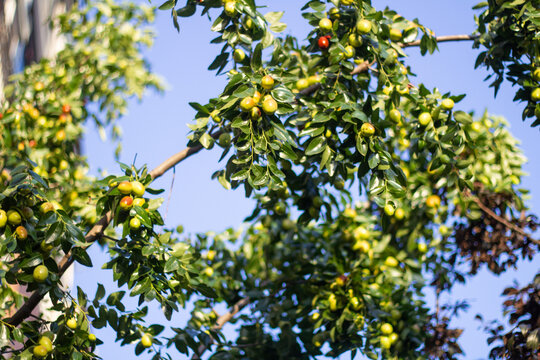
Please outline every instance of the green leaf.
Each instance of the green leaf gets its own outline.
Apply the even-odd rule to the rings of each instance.
[[[283,17],[284,13],[283,11],[279,12],[270,12],[264,15],[264,17],[268,22],[270,24],[274,24],[278,22]]]
[[[290,103],[294,101],[295,99],[295,95],[289,89],[282,85],[279,86],[273,89],[271,93],[273,98],[278,102],[285,103]]]
[[[171,9],[175,6],[176,2],[175,0],[169,0],[163,3],[163,4],[159,6],[159,10],[167,10]]]
[[[218,297],[214,289],[213,289],[205,284],[199,284],[193,287],[202,295],[209,298],[216,298]]]
[[[210,115],[210,111],[204,106],[196,102],[189,102],[189,105],[194,109],[207,115]]]
[[[72,253],[75,260],[82,265],[89,267],[93,267],[92,262],[90,257],[87,252],[83,249],[79,247],[76,247],[72,248]]]
[[[453,113],[455,120],[460,123],[465,124],[471,124],[473,121],[473,119],[471,115],[463,111],[459,111],[459,110]]]
[[[331,156],[332,152],[329,146],[326,146],[322,156],[319,168],[320,169],[322,170]]]
[[[258,43],[255,48],[251,57],[251,66],[254,71],[261,69],[262,65],[262,51],[263,47],[261,43]]]
[[[274,132],[277,138],[287,143],[292,146],[297,148],[298,147],[296,143],[293,139],[289,132],[280,124],[275,122],[272,122],[272,126],[273,126],[275,131]]]
[[[305,154],[309,156],[317,154],[322,152],[325,150],[326,140],[323,136],[319,136],[319,137],[312,139],[305,151]]]
[[[104,287],[102,284],[98,283],[98,287],[96,291],[95,298],[94,296],[94,301],[98,301],[104,297],[106,292]]]
[[[380,162],[380,157],[378,153],[374,153],[370,155],[368,160],[368,164],[370,168],[370,169],[374,169]]]
[[[199,141],[204,148],[209,149],[213,146],[214,142],[214,140],[208,133],[204,133],[199,139]]]
[[[180,266],[180,262],[176,257],[172,257],[172,255],[166,262],[164,266],[164,272],[167,273],[173,272],[177,270]]]
[[[231,180],[234,181],[239,181],[244,180],[248,177],[249,173],[249,170],[245,169],[243,170],[241,170],[231,176]]]
[[[187,2],[189,3],[185,6],[177,10],[176,11],[177,15],[183,17],[189,17],[196,13],[196,5],[195,3]]]

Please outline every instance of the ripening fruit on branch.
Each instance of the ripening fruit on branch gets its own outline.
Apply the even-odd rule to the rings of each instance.
[[[62,112],[68,114],[66,113],[70,113],[71,109],[70,105],[68,104],[63,104],[62,107]]]
[[[436,208],[440,206],[441,204],[441,199],[438,195],[434,195],[435,194],[428,196],[428,198],[426,200],[426,206],[430,208]]]
[[[132,188],[131,192],[136,196],[140,196],[139,197],[143,196],[145,192],[145,188],[143,184],[138,181],[133,181],[131,182]]]
[[[349,6],[353,4],[354,0],[340,0],[340,4],[345,6]]]
[[[536,81],[540,82],[540,68],[537,68],[533,71],[532,76],[533,74],[533,79]]]
[[[444,99],[441,103],[441,108],[445,110],[452,110],[455,104],[453,100],[448,98],[446,99]]]
[[[362,252],[363,253],[368,253],[371,248],[370,243],[365,240],[359,240],[358,242],[357,240],[353,246],[353,250],[358,250]]]
[[[321,50],[326,50],[329,48],[330,44],[329,39],[325,36],[321,36],[318,40],[318,45]]]
[[[273,88],[275,83],[275,82],[272,76],[268,75],[265,75],[261,80],[261,85],[264,89],[269,90]]]
[[[141,224],[141,222],[138,217],[134,217],[130,219],[129,224],[130,229],[136,230],[140,228]]]
[[[60,141],[64,141],[66,138],[66,134],[65,130],[61,129],[55,134],[55,136],[56,140],[62,142]]]
[[[395,206],[389,203],[387,204],[386,204],[384,208],[384,212],[389,216],[393,216],[395,212]]]
[[[330,294],[328,299],[329,305],[329,307],[331,311],[336,311],[338,308],[337,298],[335,294],[331,293],[333,294]]]
[[[352,297],[349,301],[350,304],[353,310],[358,311],[362,306],[361,302],[360,301],[357,297]]]
[[[402,38],[402,33],[399,29],[393,28],[390,29],[390,33],[389,35],[391,40],[394,41],[400,41]]]
[[[262,108],[265,113],[269,115],[273,114],[277,111],[278,105],[276,101],[270,96],[267,96],[263,101]]]
[[[355,53],[355,50],[353,46],[349,45],[345,47],[345,51],[343,53],[344,57],[347,59],[354,57]]]
[[[399,263],[397,259],[391,256],[390,256],[386,258],[384,264],[389,267],[395,267],[399,265]]]
[[[137,206],[142,207],[145,203],[146,202],[144,198],[137,198],[133,199],[133,206]]]
[[[206,259],[209,261],[213,261],[216,255],[216,251],[214,250],[209,250],[206,254]]]
[[[253,120],[258,120],[260,119],[262,115],[261,111],[259,107],[256,106],[252,108],[250,113],[252,121]]]
[[[39,282],[44,282],[48,277],[48,269],[46,266],[42,265],[38,265],[33,271],[33,277],[34,281]]]
[[[130,210],[133,204],[133,198],[130,196],[124,196],[120,201],[119,205],[122,210]]]
[[[233,53],[233,58],[235,62],[239,63],[245,60],[246,56],[245,52],[241,49],[235,49]]]
[[[25,227],[21,226],[18,226],[15,230],[15,234],[17,239],[20,240],[26,240],[28,236],[28,233]]]
[[[7,221],[12,225],[17,225],[21,223],[22,219],[22,218],[19,212],[15,210],[9,210],[7,213]]]
[[[374,135],[375,133],[375,128],[372,124],[368,123],[363,123],[360,130],[360,134],[364,137],[370,137]]]
[[[393,122],[398,123],[401,121],[402,117],[401,113],[400,111],[396,109],[391,109],[389,113],[389,117]]]
[[[74,330],[77,328],[78,324],[76,319],[72,317],[73,318],[69,318],[66,322],[66,326],[71,329]]]
[[[47,243],[44,239],[40,244],[40,248],[43,252],[48,253],[54,248],[53,244]]]
[[[0,228],[1,228],[5,227],[6,223],[7,223],[8,219],[6,212],[4,210],[0,210]]]
[[[540,101],[540,88],[535,88],[531,93],[531,100],[535,102],[536,102]]]
[[[353,218],[357,216],[355,209],[348,207],[344,209],[343,214],[346,217]]]
[[[383,337],[380,337],[380,344],[382,349],[389,349],[391,347],[392,343],[389,337],[385,336],[381,336]]]
[[[141,338],[141,345],[146,348],[152,346],[152,338],[150,334],[145,333]]]
[[[217,110],[213,110],[210,114],[210,116],[215,122],[220,123],[222,119],[221,118],[219,115],[219,111]]]
[[[353,232],[355,239],[360,240],[365,240],[369,239],[370,235],[370,232],[363,226],[358,226]]]
[[[359,47],[363,44],[362,37],[361,37],[354,33],[351,33],[348,38],[348,42],[351,46],[355,47]]]
[[[480,121],[475,121],[470,125],[472,130],[475,132],[480,132],[482,128],[482,125]]]
[[[328,13],[331,19],[339,19],[341,16],[339,9],[335,8],[331,8]]]
[[[203,270],[203,274],[209,277],[211,277],[214,273],[214,271],[212,267],[207,267]]]
[[[247,112],[251,110],[255,105],[256,107],[256,103],[253,98],[248,96],[248,97],[243,98],[240,103],[240,107],[242,111]]]
[[[327,18],[324,18],[319,21],[319,28],[324,31],[328,31],[332,30],[332,22],[331,20]]]
[[[389,335],[393,332],[393,328],[391,324],[387,323],[384,323],[381,327],[381,332],[385,335]]]
[[[128,181],[122,181],[117,187],[121,194],[127,195],[131,193],[133,188],[132,183]]]
[[[227,1],[224,5],[224,10],[227,15],[231,17],[234,17],[236,14],[236,5],[235,1]]]
[[[53,346],[52,342],[50,338],[46,336],[42,336],[39,340],[38,344],[42,346],[46,349],[47,353],[49,353],[53,350]]]
[[[356,31],[361,34],[366,34],[370,32],[372,27],[372,25],[370,21],[366,19],[361,19],[356,25]]]
[[[88,340],[92,342],[95,342],[97,338],[96,338],[95,334],[90,333],[88,336]]]
[[[295,84],[297,89],[301,91],[302,90],[303,90],[310,86],[309,85],[308,79],[299,79]]]
[[[259,103],[261,99],[261,94],[257,89],[254,93],[254,95],[252,97],[256,104],[260,104]]]
[[[424,112],[420,114],[418,118],[419,122],[422,126],[426,126],[430,123],[432,122],[432,118],[429,112]]]
[[[44,346],[40,345],[38,345],[33,348],[33,355],[37,358],[42,358],[46,356],[47,356],[48,353]]]
[[[223,133],[219,136],[218,140],[218,144],[222,147],[226,147],[230,145],[231,141],[231,135],[228,133]]]
[[[402,220],[405,216],[405,211],[401,208],[397,208],[394,215],[397,220]]]
[[[426,244],[424,243],[419,243],[417,247],[418,247],[418,251],[421,253],[426,253],[428,250],[428,248]]]
[[[347,278],[347,276],[345,275],[340,275],[340,276],[336,278],[335,283],[337,286],[341,286],[340,287],[345,285]]]
[[[44,84],[43,82],[39,81],[34,84],[34,89],[36,92],[40,92],[40,91],[44,90],[45,85]]]

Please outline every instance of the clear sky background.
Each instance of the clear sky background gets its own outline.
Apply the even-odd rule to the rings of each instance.
[[[191,100],[202,103],[219,94],[226,82],[225,76],[217,77],[206,69],[221,47],[208,43],[216,35],[209,30],[210,24],[207,18],[198,16],[181,20],[180,35],[174,29],[168,12],[158,12],[156,27],[158,34],[155,45],[147,54],[154,71],[164,76],[170,88],[164,95],[148,94],[143,103],[131,102],[129,114],[120,122],[124,129],[122,161],[129,164],[137,155],[137,166],[146,163],[151,169],[186,146],[187,125],[195,114],[188,104]],[[534,212],[540,213],[540,191],[536,181],[540,176],[540,160],[537,155],[540,149],[540,132],[521,121],[522,105],[511,102],[515,91],[505,83],[495,100],[492,91],[483,80],[487,73],[473,68],[478,51],[471,49],[471,43],[440,43],[440,52],[432,56],[421,57],[418,48],[407,49],[407,62],[418,75],[415,83],[423,82],[429,88],[437,87],[442,91],[468,95],[457,107],[466,111],[473,110],[479,115],[487,108],[491,113],[504,116],[510,121],[513,134],[522,141],[522,148],[529,160],[524,169],[531,175],[524,179],[523,186],[531,190],[532,199],[526,202]],[[161,209],[170,228],[182,223],[188,233],[222,230],[230,226],[238,226],[251,211],[254,203],[244,198],[243,191],[225,191],[218,182],[210,179],[211,174],[221,166],[217,163],[220,150],[202,152],[178,166],[169,206],[166,201]],[[461,340],[467,359],[486,359],[487,355],[486,335],[479,330],[480,326],[473,316],[480,311],[487,319],[501,319],[501,291],[517,279],[522,284],[530,281],[539,267],[538,263],[520,263],[519,271],[510,271],[498,277],[482,271],[465,286],[456,286],[451,295],[452,300],[468,299],[472,306],[468,313],[456,320],[454,326],[466,328]],[[434,30],[437,35],[469,34],[475,28],[472,7],[477,1],[389,0],[377,0],[373,2],[378,9],[388,6],[409,19],[418,18],[421,23]],[[101,141],[91,126],[84,141],[84,149],[94,174],[101,168],[117,175],[120,170],[113,157],[114,145]],[[258,0],[257,4],[270,6],[268,11],[285,10],[283,21],[289,25],[286,31],[302,40],[309,31],[309,26],[298,11],[305,1],[275,0]],[[95,267],[91,269],[76,265],[75,283],[93,295],[98,281],[113,290],[112,273],[98,269],[106,259],[98,247],[91,249]],[[123,348],[113,342],[114,332],[104,329],[95,332],[106,343],[100,347],[100,354],[106,360],[135,357],[132,346]],[[155,187],[166,189],[165,198],[169,196],[172,176],[171,171],[156,182]],[[175,315],[169,325],[182,327],[188,318],[182,313]],[[159,309],[152,309],[150,321],[161,321]],[[162,0],[154,0],[153,4],[162,4]]]

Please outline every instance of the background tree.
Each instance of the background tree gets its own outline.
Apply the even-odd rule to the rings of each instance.
[[[76,173],[76,165],[85,165],[74,149],[82,121],[90,117],[105,127],[125,106],[124,98],[149,86],[158,86],[132,44],[149,40],[136,30],[151,13],[106,2],[95,3],[96,10],[75,12],[60,20],[63,31],[73,36],[73,43],[52,62],[44,62],[28,70],[15,83],[3,113],[11,139],[5,140],[5,196],[4,253],[9,254],[4,277],[8,283],[28,283],[34,294],[26,301],[5,287],[5,312],[12,312],[14,300],[19,310],[4,317],[2,332],[18,344],[6,344],[4,351],[21,355],[91,357],[96,340],[89,332],[89,324],[97,328],[110,325],[124,344],[137,341],[137,354],[152,346],[156,358],[166,357],[173,344],[179,352],[200,354],[211,348],[215,358],[309,358],[329,349],[328,356],[359,350],[370,357],[453,357],[460,351],[456,341],[460,331],[448,329],[448,317],[464,305],[440,305],[428,310],[421,291],[431,285],[439,295],[486,264],[496,274],[515,264],[519,257],[532,258],[539,242],[527,235],[536,229],[536,219],[526,214],[518,184],[524,159],[502,120],[486,114],[475,121],[469,113],[453,109],[462,96],[443,95],[411,80],[403,58],[405,46],[419,46],[424,53],[434,51],[438,41],[427,29],[388,10],[378,12],[367,2],[326,3],[313,1],[304,7],[304,17],[314,26],[306,42],[278,35],[284,28],[279,13],[259,14],[252,2],[188,1],[184,8],[169,0],[160,9],[173,9],[173,20],[194,14],[198,8],[216,18],[212,29],[220,34],[213,42],[225,45],[210,67],[220,72],[235,62],[224,91],[206,104],[191,104],[197,112],[189,147],[151,171],[123,165],[123,176],[109,176],[97,182]],[[160,199],[143,198],[150,181],[203,148],[213,148],[215,140],[223,150],[224,166],[214,175],[225,188],[241,188],[258,202],[248,229],[186,238],[179,230],[167,231],[158,210]],[[57,287],[57,278],[73,261],[92,265],[86,250],[96,239],[108,250],[114,279],[140,301],[136,310],[123,305],[124,291],[110,293],[100,286],[93,299],[79,289],[75,298]],[[507,291],[517,300],[509,302],[522,326],[501,337],[503,343],[492,353],[494,357],[512,353],[516,358],[533,356],[538,331],[535,286]],[[165,327],[145,324],[146,302],[159,302],[167,319],[189,299],[196,303],[187,327],[173,327],[174,335],[159,336]],[[29,313],[47,291],[62,314],[52,322],[31,317]],[[531,101],[537,49],[531,44],[527,71],[517,75]],[[485,4],[511,18],[535,11],[532,1],[509,5]],[[494,50],[501,40],[481,28],[477,44]],[[225,340],[218,332],[226,322],[236,320],[239,338]],[[26,140],[33,170],[18,166]],[[481,26],[494,26],[502,17],[486,12]],[[39,115],[57,119],[47,130],[40,129]],[[219,317],[214,309],[224,303],[232,309]],[[63,256],[59,263],[46,256],[50,250]],[[462,274],[456,264],[470,264],[469,274]],[[357,190],[364,194],[362,203],[353,203]],[[74,163],[59,165],[68,154]],[[103,232],[110,223],[119,230]],[[32,147],[30,131],[37,131]],[[73,73],[63,77],[66,66]],[[60,143],[59,151],[49,144]],[[455,38],[477,39],[475,35]],[[529,19],[524,27],[535,26]]]

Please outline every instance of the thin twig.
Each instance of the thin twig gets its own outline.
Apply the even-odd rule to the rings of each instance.
[[[467,194],[467,196],[471,198],[481,209],[484,212],[497,221],[504,225],[508,228],[518,233],[527,238],[532,242],[536,244],[540,244],[540,241],[535,239],[523,229],[517,226],[506,219],[498,215],[490,209],[484,204],[476,197],[472,195]]]
[[[371,66],[375,64],[376,60],[373,60],[371,63],[367,60],[359,64],[355,67],[351,73],[351,75],[359,74],[360,73],[364,72],[370,69]]]
[[[437,43],[446,42],[467,41],[471,41],[475,40],[479,38],[479,35],[447,35],[445,36],[435,37],[435,39]],[[418,46],[421,44],[421,40],[417,40],[410,42],[406,43],[402,43],[398,44],[403,48],[408,47]]]
[[[222,329],[224,325],[228,322],[239,312],[246,306],[248,305],[250,301],[249,297],[241,299],[233,305],[230,311],[222,315],[217,319],[216,324],[211,328],[217,331]],[[205,344],[201,344],[198,349],[197,354],[194,354],[191,359],[194,360],[200,360],[202,355],[208,348]],[[211,338],[212,343],[215,341]]]

